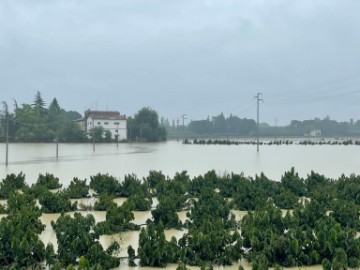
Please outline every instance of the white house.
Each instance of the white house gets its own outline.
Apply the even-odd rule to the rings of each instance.
[[[126,115],[122,115],[117,111],[95,111],[87,110],[84,114],[84,120],[83,124],[86,132],[89,133],[92,128],[99,126],[103,127],[105,131],[109,130],[111,132],[112,138],[116,139],[117,135],[119,141],[123,140],[127,140],[127,126]]]
[[[321,130],[317,129],[315,129],[311,131],[310,134],[311,137],[320,137],[321,135]]]

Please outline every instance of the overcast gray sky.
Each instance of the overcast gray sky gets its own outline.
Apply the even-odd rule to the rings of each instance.
[[[0,0],[0,99],[11,104],[14,97],[19,104],[32,102],[38,90],[48,104],[55,96],[63,108],[83,112],[86,108],[116,110],[131,116],[143,106],[150,106],[163,116],[173,120],[185,113],[189,120],[201,119],[223,112],[227,116],[232,113],[241,117],[256,118],[256,103],[253,96],[258,92],[262,92],[264,101],[261,105],[261,120],[273,124],[277,117],[279,125],[288,124],[291,119],[309,119],[328,116],[337,120],[360,119],[360,1],[340,0],[270,0],[68,0]]]

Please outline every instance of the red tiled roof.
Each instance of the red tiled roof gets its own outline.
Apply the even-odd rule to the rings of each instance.
[[[97,120],[101,119],[114,120],[126,120],[126,115],[120,115],[120,113],[116,111],[86,111],[85,113],[85,117],[83,118],[87,119],[90,117],[93,119],[97,119]]]

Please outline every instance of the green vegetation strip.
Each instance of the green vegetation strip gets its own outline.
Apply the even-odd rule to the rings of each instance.
[[[355,145],[360,146],[360,140],[354,140],[349,139],[345,140],[308,140],[294,141],[286,139],[286,140],[263,141],[258,142],[261,145],[305,145],[303,146],[310,145]],[[210,139],[206,140],[202,139],[195,139],[192,141],[185,139],[183,143],[185,144],[206,145],[256,145],[258,141],[246,140],[242,141],[236,140],[227,140],[213,139],[215,140]]]
[[[0,182],[0,198],[8,201],[0,207],[1,213],[5,214],[0,221],[0,269],[40,269],[46,265],[51,269],[111,269],[120,265],[120,255],[121,243],[114,241],[105,250],[99,241],[101,235],[110,235],[132,230],[140,230],[137,251],[129,244],[127,262],[131,266],[138,264],[142,266],[164,267],[169,263],[178,264],[178,269],[186,269],[186,265],[199,266],[203,269],[211,269],[213,264],[230,265],[244,259],[248,260],[254,269],[265,269],[322,264],[324,269],[360,268],[360,241],[357,235],[360,228],[360,176],[352,175],[331,179],[313,172],[302,179],[293,168],[276,181],[272,181],[262,174],[253,178],[238,174],[217,175],[213,170],[191,179],[185,171],[170,178],[157,171],[150,171],[147,177],[139,180],[135,174],[127,175],[121,180],[106,174],[98,174],[90,178],[90,182],[74,178],[68,187],[62,188],[59,179],[50,174],[39,175],[36,183],[30,186],[25,183],[25,174],[10,174]],[[45,246],[39,236],[45,228],[40,219],[42,213],[61,213],[58,219],[51,222],[57,241],[57,251],[51,243]],[[83,215],[77,212],[71,217],[66,211],[97,210],[106,211],[106,220],[97,223],[91,214]],[[134,224],[134,211],[151,211],[151,218],[144,224]],[[186,228],[182,237],[166,240],[164,230],[172,228],[180,230]],[[95,206],[71,203],[69,199],[77,199],[97,197]],[[244,210],[248,211],[241,221],[237,220],[231,210]],[[182,222],[176,214],[180,211],[187,211],[187,219]],[[116,205],[114,198],[128,198],[121,206]],[[156,208],[152,208],[152,200],[156,197],[159,202]],[[290,210],[284,214],[282,209]]]

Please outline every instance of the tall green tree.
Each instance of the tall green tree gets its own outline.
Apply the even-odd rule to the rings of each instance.
[[[34,108],[36,108],[40,110],[45,110],[45,105],[46,105],[42,97],[40,92],[38,90],[34,99],[34,103],[32,104]]]
[[[14,114],[10,114],[11,121],[10,122],[10,135],[15,141],[24,142],[51,142],[58,138],[59,141],[72,142],[82,142],[87,140],[85,132],[75,120],[82,118],[79,113],[72,111],[67,112],[61,108],[56,98],[53,99],[48,108],[45,107],[45,103],[39,91],[37,93],[32,104],[24,104],[20,107],[16,107]],[[2,119],[1,126],[4,129],[5,122]]]
[[[128,120],[128,138],[134,140],[132,139],[136,139],[142,141],[152,142],[157,141],[162,141],[166,140],[166,131],[164,127],[160,126],[159,121],[158,115],[156,111],[148,107],[144,107],[135,114],[133,118],[130,117]]]
[[[40,107],[33,107],[27,104],[23,104],[22,107],[17,109],[15,113],[15,121],[19,124],[20,128],[17,130],[15,139],[18,141],[33,142],[43,141],[47,142],[53,140],[54,136],[54,132],[49,129],[46,122],[46,118],[42,112]]]

